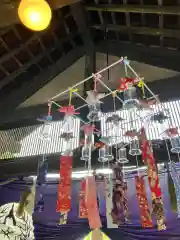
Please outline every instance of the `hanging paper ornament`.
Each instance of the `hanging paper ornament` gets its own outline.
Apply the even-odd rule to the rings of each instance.
[[[177,204],[177,208],[178,218],[180,218],[180,179],[179,174],[177,168],[177,163],[172,162],[170,163],[171,175],[172,179],[174,183],[176,196]],[[179,163],[178,164],[179,166]]]
[[[87,96],[86,101],[88,105],[89,109],[89,115],[88,113],[87,118],[91,121],[99,121],[102,115],[100,104],[103,103],[99,100],[103,98],[104,98],[105,94],[103,93],[98,93],[95,91],[87,91]]]
[[[41,160],[40,158],[38,164],[37,179],[37,185],[41,185],[40,186],[44,184],[45,184],[46,180],[46,177],[48,169],[48,163],[47,159],[43,156],[43,157]]]
[[[82,148],[81,160],[86,161],[90,160],[91,156],[91,152],[92,148],[94,145],[94,132],[95,126],[90,124],[86,124],[81,127],[81,128],[84,132],[84,146]]]
[[[121,222],[125,222],[127,223],[129,222],[128,207],[127,202],[128,204],[127,193],[127,184],[123,179],[123,175],[122,170],[119,164],[115,163],[112,167],[113,171],[113,180],[114,184],[113,191],[113,197],[112,199],[113,203],[113,207],[111,212],[112,220],[113,218],[113,223],[117,224],[119,226]]]
[[[127,158],[127,153],[126,148],[123,147],[121,148],[117,151],[117,154],[116,159],[118,163],[125,164],[129,162],[129,160]]]
[[[79,218],[88,218],[88,214],[86,204],[85,198],[86,188],[86,181],[87,180],[83,179],[80,184],[80,188],[79,201]]]
[[[144,78],[139,78],[139,81],[137,85],[141,90],[142,93],[142,97],[145,98],[145,91],[144,82]]]
[[[175,183],[174,183],[170,173],[168,168],[168,190],[171,207],[171,209],[173,212],[177,212],[177,201],[176,196]]]
[[[163,122],[169,118],[162,112],[158,112],[160,113],[156,113],[150,117],[150,119],[152,122],[156,122],[160,124],[165,123]]]
[[[56,210],[58,212],[65,213],[69,211],[70,211],[71,205],[71,193],[72,177],[71,179],[72,173],[72,156],[61,156],[60,159],[60,182],[58,188],[58,196]]]
[[[143,228],[148,228],[153,227],[153,225],[149,208],[148,203],[148,202],[146,194],[145,184],[143,178],[143,177],[136,176],[135,178],[136,188],[136,194],[138,201],[140,210],[140,214],[141,224]]]
[[[142,152],[139,145],[139,140],[135,138],[133,139],[132,139],[130,143],[130,147],[129,154],[133,156],[137,156],[141,155]]]
[[[67,224],[68,214],[68,212],[64,212],[66,213],[62,213],[60,214],[59,225],[63,225]]]
[[[86,180],[86,194],[85,192],[86,200],[86,204],[88,215],[89,227],[92,229],[98,229],[102,227],[101,221],[100,219],[98,207],[97,202],[96,186],[95,177],[93,176],[88,176]]]
[[[111,123],[116,126],[122,121],[125,120],[119,116],[120,115],[114,114],[110,116],[106,119],[106,123]]]

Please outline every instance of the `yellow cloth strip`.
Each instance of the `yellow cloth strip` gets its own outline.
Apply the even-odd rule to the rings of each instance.
[[[73,92],[74,93],[78,91],[77,87],[76,89],[70,89],[69,94],[69,107],[71,104]]]

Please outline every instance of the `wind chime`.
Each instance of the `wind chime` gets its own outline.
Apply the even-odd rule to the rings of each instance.
[[[69,104],[68,106],[60,107],[59,112],[65,114],[64,117],[64,123],[63,132],[60,137],[63,139],[64,146],[62,150],[62,154],[60,158],[60,182],[58,188],[58,195],[56,209],[57,212],[60,212],[60,219],[59,223],[60,225],[68,223],[67,222],[67,218],[69,210],[70,211],[71,207],[71,203],[72,181],[72,142],[73,134],[72,130],[73,116],[80,113],[75,112],[74,105],[71,104],[73,92],[77,92],[77,89],[70,89],[69,94]]]
[[[44,211],[44,201],[43,190],[45,186],[46,182],[46,178],[48,170],[48,163],[45,155],[44,153],[41,159],[39,159],[37,173],[37,178],[36,183],[39,188],[40,196],[39,196],[35,207],[35,211],[42,212]],[[50,101],[48,104],[48,114],[40,121],[44,121],[44,126],[43,124],[42,130],[40,136],[41,141],[42,139],[42,143],[44,148],[51,138],[51,134],[52,126],[51,122],[52,120],[52,104]]]

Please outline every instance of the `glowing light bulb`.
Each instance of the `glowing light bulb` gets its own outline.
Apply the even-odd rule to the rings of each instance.
[[[41,31],[47,28],[49,25],[52,18],[52,12],[50,7],[48,3],[44,0],[21,0],[21,1],[18,8],[18,14],[21,21],[26,27],[34,31]]]

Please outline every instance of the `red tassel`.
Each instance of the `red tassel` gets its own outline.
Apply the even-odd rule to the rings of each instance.
[[[82,180],[81,183],[80,195],[79,198],[80,196],[79,201],[79,218],[88,218],[88,214],[85,200],[86,184],[86,180]]]
[[[100,221],[99,211],[97,203],[96,185],[95,178],[94,176],[90,177],[87,178],[86,183],[86,192],[85,197],[86,195],[86,203],[88,215],[89,225],[91,229],[98,229],[102,227],[101,220]]]
[[[138,199],[140,211],[141,224],[143,228],[148,228],[153,227],[152,219],[151,216],[148,204],[148,202],[146,194],[145,186],[144,182],[143,177],[136,176],[135,178],[136,188],[136,194]]]
[[[58,212],[64,213],[70,211],[71,207],[71,197],[72,181],[72,177],[71,179],[72,173],[72,157],[70,156],[61,156],[60,159],[60,182],[58,186],[58,196],[56,210]]]

